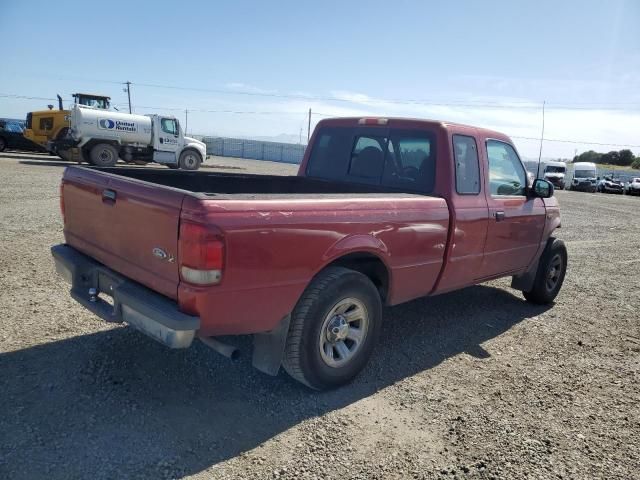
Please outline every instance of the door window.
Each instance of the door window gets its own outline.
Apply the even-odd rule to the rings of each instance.
[[[492,195],[503,196],[524,196],[526,191],[527,179],[525,170],[520,160],[512,146],[504,142],[493,140],[488,140],[486,144],[489,164],[489,170],[490,190]]]
[[[456,182],[456,191],[460,194],[478,194],[480,191],[480,176],[477,146],[474,138],[462,135],[453,135],[453,143],[455,164]]]
[[[161,121],[161,128],[163,132],[169,134],[178,136],[178,129],[177,122],[175,119],[169,118],[162,118]]]

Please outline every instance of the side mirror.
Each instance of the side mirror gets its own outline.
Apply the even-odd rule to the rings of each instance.
[[[536,179],[533,184],[532,191],[534,197],[541,198],[549,198],[553,196],[554,192],[554,186],[549,181],[541,179]]]

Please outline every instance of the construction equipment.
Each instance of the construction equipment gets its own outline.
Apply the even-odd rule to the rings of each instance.
[[[67,136],[69,131],[70,111],[63,108],[63,103],[61,95],[57,95],[58,101],[58,110],[53,110],[53,105],[49,105],[49,110],[36,111],[28,113],[26,119],[26,127],[23,133],[24,137],[33,142],[41,146],[52,154],[57,155],[66,160],[70,160],[70,153],[66,150],[57,148],[57,142]],[[75,93],[73,96],[75,104],[83,105],[106,110],[110,109],[110,97],[106,96],[83,93]]]

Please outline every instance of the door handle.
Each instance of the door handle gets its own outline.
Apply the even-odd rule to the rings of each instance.
[[[116,191],[108,189],[104,189],[102,193],[102,198],[103,202],[115,203],[116,199]]]
[[[506,218],[505,216],[505,212],[503,211],[496,211],[495,213],[494,211],[494,216],[497,222],[502,221]]]

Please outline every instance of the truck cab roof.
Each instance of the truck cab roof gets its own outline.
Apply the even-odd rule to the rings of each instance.
[[[427,119],[391,117],[381,117],[374,116],[370,117],[350,117],[330,118],[322,120],[318,123],[318,126],[351,126],[355,125],[366,126],[386,126],[392,128],[420,128],[429,127],[437,129],[452,130],[462,134],[466,133],[473,136],[482,136],[511,143],[509,137],[499,132],[489,129],[463,124],[452,122]]]

